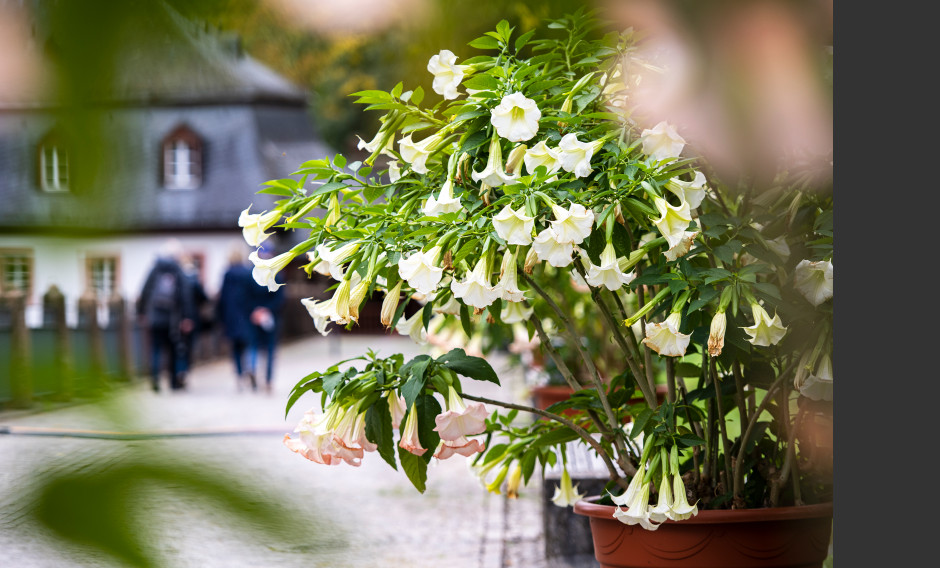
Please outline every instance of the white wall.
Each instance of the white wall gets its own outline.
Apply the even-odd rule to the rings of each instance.
[[[26,235],[0,235],[0,249],[10,248],[31,250],[33,259],[33,291],[27,302],[26,318],[28,327],[39,327],[42,320],[42,297],[52,284],[56,285],[65,294],[67,323],[73,327],[77,322],[77,300],[86,289],[86,257],[91,256],[115,256],[120,259],[117,277],[117,290],[133,306],[160,248],[170,235],[157,235],[109,237],[69,237]],[[203,284],[211,298],[218,292],[232,247],[240,247],[246,260],[250,250],[238,230],[230,232],[173,233],[172,237],[180,241],[187,252],[200,254],[204,257]]]

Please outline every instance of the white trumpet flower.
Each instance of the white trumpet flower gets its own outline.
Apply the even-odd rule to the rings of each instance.
[[[511,245],[527,245],[531,244],[533,239],[532,234],[534,227],[534,217],[526,215],[524,205],[515,211],[507,204],[499,213],[492,218],[492,223],[498,235]]]
[[[525,97],[521,92],[515,92],[502,98],[500,104],[491,111],[491,123],[494,127],[498,135],[512,142],[522,142],[533,138],[538,131],[541,112],[533,100]]]
[[[651,129],[646,129],[641,132],[642,151],[655,161],[678,158],[682,151],[686,142],[678,133],[674,126],[662,121]]]
[[[775,314],[773,318],[757,303],[751,303],[753,317],[755,321],[754,325],[741,328],[751,337],[747,340],[754,345],[759,346],[770,346],[779,342],[787,332],[787,328],[783,326],[779,315]]]
[[[478,260],[473,270],[467,274],[463,281],[452,280],[451,287],[455,297],[461,299],[464,303],[481,309],[491,305],[500,295],[490,283],[489,274],[485,256]]]
[[[558,152],[561,163],[561,167],[568,172],[574,173],[576,177],[586,177],[591,173],[592,169],[590,164],[593,154],[597,152],[603,144],[602,140],[591,142],[582,142],[578,140],[575,133],[570,133],[563,136],[558,145]]]
[[[269,259],[261,259],[257,251],[252,251],[249,255],[249,259],[254,265],[252,272],[253,278],[258,285],[267,287],[269,291],[275,291],[285,284],[279,283],[275,280],[277,274],[291,262],[295,255],[291,250]]]
[[[704,199],[707,190],[706,183],[706,178],[702,172],[696,171],[693,181],[689,182],[683,181],[677,178],[672,178],[666,182],[665,188],[673,193],[681,200],[689,204],[690,209],[694,209],[698,207]]]
[[[560,242],[553,229],[549,227],[540,232],[534,239],[530,253],[534,251],[535,257],[540,261],[546,261],[551,265],[555,267],[565,267],[572,263],[573,260],[572,255],[574,248],[573,242]],[[526,261],[526,266],[530,266],[530,255],[528,255]]]
[[[641,341],[654,351],[663,356],[684,357],[690,341],[690,335],[679,333],[679,326],[682,318],[680,313],[671,313],[664,322],[647,324],[646,335]]]
[[[434,75],[432,84],[432,88],[436,93],[441,95],[447,100],[457,99],[458,95],[457,89],[462,81],[466,70],[468,66],[456,64],[457,57],[449,50],[444,49],[437,54],[432,56],[429,61],[427,67],[428,71]]]
[[[254,247],[258,247],[273,233],[266,233],[265,231],[275,224],[281,217],[281,211],[275,210],[258,214],[250,214],[249,212],[251,205],[239,214],[238,226],[242,227],[244,237],[248,245]]]
[[[518,173],[514,174],[507,173],[503,165],[501,145],[498,137],[493,137],[490,144],[487,162],[485,169],[479,172],[475,171],[471,171],[471,177],[473,181],[481,182],[491,187],[498,187],[504,184],[514,181],[520,177]]]
[[[833,266],[831,261],[811,261],[804,259],[797,264],[794,270],[794,283],[796,287],[811,304],[817,306],[833,297]]]
[[[461,203],[460,199],[453,196],[453,184],[452,180],[448,178],[441,190],[437,199],[432,195],[428,198],[422,211],[425,215],[433,217],[448,213],[456,212],[461,210]]]
[[[426,252],[417,251],[406,257],[402,256],[398,264],[399,275],[413,288],[421,294],[428,295],[437,289],[443,276],[443,269],[435,266],[442,247],[436,246]]]
[[[562,165],[561,157],[559,151],[548,147],[543,139],[530,149],[526,151],[523,159],[526,169],[529,174],[533,174],[538,166],[545,166],[548,174],[555,174],[561,169]]]
[[[621,270],[619,261],[612,243],[608,243],[605,247],[600,256],[600,264],[599,266],[589,262],[586,281],[592,286],[598,287],[604,285],[609,291],[614,291],[620,289],[624,284],[628,284],[636,278],[636,274],[633,272],[625,274]]]
[[[549,223],[559,243],[566,243],[579,244],[590,235],[594,221],[594,213],[579,203],[572,203],[567,210],[553,203],[552,209],[556,219]]]
[[[688,238],[686,230],[691,222],[691,215],[688,203],[684,201],[678,206],[672,206],[664,198],[655,198],[654,204],[662,217],[653,221],[654,224],[666,240],[671,249]]]

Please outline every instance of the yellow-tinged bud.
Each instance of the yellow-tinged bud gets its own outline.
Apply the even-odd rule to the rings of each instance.
[[[382,324],[387,328],[391,327],[393,319],[398,307],[403,280],[399,280],[394,288],[386,291],[386,294],[382,304],[380,320]]]
[[[349,312],[352,320],[358,322],[359,313],[358,310],[364,299],[371,283],[369,280],[362,280],[350,291],[350,301]]]
[[[506,173],[511,175],[516,173],[519,170],[527,149],[527,144],[518,144],[513,148],[508,157],[506,165]]]
[[[503,482],[507,475],[509,467],[509,464],[507,463],[500,469],[493,481],[486,485],[487,491],[499,494],[500,492],[500,488]]]
[[[534,267],[539,261],[538,256],[533,246],[530,248],[526,256],[524,267],[524,272],[527,274],[532,274]]]
[[[340,205],[336,192],[331,197],[329,203],[329,212],[324,224],[328,227],[337,224],[340,218]]]
[[[710,328],[710,332],[708,340],[708,352],[710,356],[715,357],[719,356],[723,348],[726,325],[726,316],[723,311],[716,313],[711,322]]]
[[[522,474],[522,470],[519,464],[516,463],[508,477],[506,494],[507,498],[516,499],[518,496],[519,488],[521,484]]]

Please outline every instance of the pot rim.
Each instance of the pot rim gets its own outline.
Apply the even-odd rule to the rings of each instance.
[[[778,521],[796,519],[831,517],[833,513],[833,501],[824,503],[794,506],[725,510],[702,510],[695,516],[682,521],[665,520],[664,524],[696,524],[729,523],[745,523],[759,521]],[[583,516],[615,520],[612,512],[618,507],[610,505],[602,505],[595,503],[601,496],[595,495],[584,498],[574,504],[574,512]]]

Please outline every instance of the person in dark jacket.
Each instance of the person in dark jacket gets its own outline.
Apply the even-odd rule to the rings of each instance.
[[[251,366],[254,370],[258,352],[263,350],[265,355],[265,391],[270,394],[273,386],[273,368],[278,338],[281,316],[280,312],[285,300],[283,287],[279,287],[276,291],[271,291],[265,286],[260,286],[252,279],[254,286],[254,302],[255,306],[250,315],[254,337]],[[273,256],[271,247],[263,244],[258,251],[260,258],[269,258]]]
[[[211,327],[211,318],[205,318],[203,314],[209,303],[209,299],[200,278],[199,270],[191,254],[183,253],[180,263],[184,277],[183,283],[188,289],[191,299],[189,307],[192,311],[184,316],[193,321],[192,331],[182,333],[183,351],[179,360],[181,366],[176,370],[181,376],[186,377],[191,367],[198,337],[203,328]]]
[[[163,354],[167,354],[167,369],[170,376],[170,386],[172,390],[182,390],[185,386],[185,376],[178,371],[183,365],[181,360],[185,347],[182,340],[183,334],[190,332],[195,324],[189,315],[193,313],[191,294],[184,281],[185,277],[178,260],[182,252],[182,247],[176,239],[170,239],[164,243],[139,295],[136,308],[138,316],[150,336],[151,358],[151,380],[153,391],[159,391]]]
[[[229,340],[236,373],[237,386],[240,391],[245,382],[249,382],[253,388],[257,388],[255,373],[256,346],[251,314],[256,306],[259,286],[255,282],[252,276],[252,268],[246,261],[247,255],[241,245],[232,248],[229,257],[229,266],[224,274],[216,306],[216,321],[223,326],[224,334]]]

